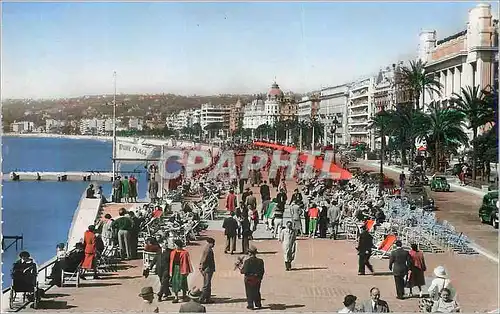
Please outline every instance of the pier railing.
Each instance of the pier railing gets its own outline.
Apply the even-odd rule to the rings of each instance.
[[[20,248],[23,249],[24,242],[23,241],[23,236],[22,234],[19,236],[2,236],[2,249],[4,252],[8,250],[11,247],[15,245],[16,251],[18,251],[19,247],[19,241],[20,243]],[[13,240],[13,241],[6,245],[6,240]]]

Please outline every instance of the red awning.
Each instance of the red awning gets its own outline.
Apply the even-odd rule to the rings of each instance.
[[[334,178],[338,180],[347,180],[352,178],[352,174],[348,171],[342,168],[331,162],[329,168],[327,168]],[[271,148],[277,150],[281,150],[290,153],[297,151],[295,147],[269,143],[261,142],[255,142],[253,144],[257,146]],[[318,157],[314,157],[314,159],[310,158],[314,161],[313,167],[318,170],[322,170],[324,161]],[[309,154],[301,153],[299,159],[304,162],[307,162]]]

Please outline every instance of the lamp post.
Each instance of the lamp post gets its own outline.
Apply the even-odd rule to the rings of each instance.
[[[339,123],[339,122],[336,115],[335,115],[333,120],[332,123],[331,131],[333,139],[332,143],[334,144],[332,146],[333,150],[333,160],[335,165],[336,163],[336,134],[337,126]]]
[[[113,156],[112,165],[112,171],[113,181],[115,180],[116,176],[117,169],[116,164],[117,143],[116,131],[117,127],[116,118],[116,94],[117,90],[116,83],[117,74],[114,70],[113,75],[114,92],[113,99],[113,146],[112,158]]]
[[[381,196],[383,191],[384,183],[384,174],[383,167],[385,151],[385,109],[383,105],[381,109],[380,130],[381,140],[380,161],[380,176],[379,195]]]

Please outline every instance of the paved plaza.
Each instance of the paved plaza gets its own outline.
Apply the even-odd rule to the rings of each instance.
[[[252,242],[260,252],[259,256],[264,259],[266,270],[262,287],[264,311],[273,311],[277,310],[295,312],[324,311],[336,311],[342,307],[343,296],[353,293],[360,300],[368,299],[370,287],[376,286],[381,289],[382,296],[389,304],[391,311],[418,312],[418,298],[396,300],[394,281],[388,269],[388,259],[371,258],[376,271],[375,275],[357,276],[357,264],[356,243],[350,240],[310,239],[301,238],[298,242],[297,256],[291,272],[285,272],[280,242],[271,238],[261,223],[255,234],[255,238]],[[137,296],[142,286],[152,285],[157,292],[160,285],[156,276],[152,276],[147,279],[142,277],[142,259],[124,263],[122,269],[116,274],[103,275],[101,280],[84,280],[80,288],[68,287],[50,289],[47,294],[48,299],[40,306],[47,310],[73,311],[78,312],[141,310],[143,301]],[[429,254],[425,255],[428,268],[426,275],[428,285],[431,281],[432,271],[438,264],[446,267],[458,292],[458,300],[464,312],[485,312],[498,308],[498,264],[480,255],[468,256],[449,253]],[[223,254],[224,238],[221,226],[221,219],[210,222],[209,230],[203,235],[215,238],[216,272],[213,279],[213,291],[215,303],[207,305],[207,312],[224,312],[247,311],[242,275],[233,268],[238,255]],[[202,239],[188,246],[194,268],[196,269],[205,243]],[[157,304],[161,312],[178,312],[180,305],[165,301]],[[188,277],[190,286],[202,287],[202,276],[196,271]],[[121,205],[109,205],[104,211],[114,214]],[[294,183],[290,181],[288,191],[290,195],[294,188]],[[253,187],[254,193],[258,194],[258,187]],[[225,205],[222,199],[221,208]],[[237,249],[241,249],[240,242]]]

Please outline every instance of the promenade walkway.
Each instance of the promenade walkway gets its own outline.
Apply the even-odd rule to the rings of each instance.
[[[261,223],[255,235],[256,240],[251,241],[260,251],[259,256],[264,259],[266,270],[262,288],[264,312],[279,310],[293,312],[336,311],[342,307],[343,297],[347,294],[355,294],[359,300],[367,299],[372,285],[381,288],[382,298],[388,302],[392,311],[407,312],[417,311],[418,299],[396,300],[395,295],[394,280],[388,272],[388,260],[372,259],[377,274],[373,276],[357,276],[357,256],[354,242],[339,240],[301,238],[298,242],[298,250],[293,272],[285,272],[280,241],[274,240],[267,240],[270,236]],[[49,311],[80,312],[89,312],[102,311],[107,312],[138,311],[142,310],[142,300],[137,296],[143,286],[152,285],[157,292],[160,285],[156,276],[151,276],[147,279],[142,277],[142,259],[124,263],[118,273],[104,275],[102,280],[85,280],[80,288],[69,287],[61,288],[55,287],[48,292],[45,309]],[[458,292],[458,299],[464,312],[478,311],[483,312],[498,308],[498,266],[480,255],[464,256],[448,253],[426,254],[426,260],[429,270],[426,275],[431,275],[432,268],[443,264],[448,270]],[[213,291],[215,303],[207,305],[207,312],[244,312],[246,305],[242,274],[233,270],[237,255],[224,254],[224,237],[221,228],[222,220],[210,222],[210,229],[204,235],[216,238],[215,256],[217,270],[213,279]],[[188,277],[190,286],[201,287],[202,278],[196,270],[205,242],[201,239],[188,247],[195,272]],[[180,305],[165,301],[157,304],[161,312],[178,312]],[[288,182],[289,198],[295,187],[295,182]],[[136,204],[120,204],[113,207],[124,206],[130,208]],[[258,188],[254,186],[253,191],[259,201]],[[107,207],[105,211],[110,211],[112,207]],[[224,204],[221,200],[221,213]],[[428,285],[432,278],[427,277]],[[242,249],[239,242],[237,248]]]
[[[478,214],[478,210],[482,203],[483,192],[473,188],[461,186],[451,183],[451,192],[435,192],[429,191],[432,198],[433,197],[437,206],[436,217],[442,221],[446,220],[452,224],[458,231],[464,233],[478,245],[475,249],[482,254],[498,264],[498,230],[489,225],[481,223]],[[399,176],[401,169],[383,166],[385,175],[399,182]],[[360,161],[352,164],[367,170],[378,171],[379,167],[372,161]]]

